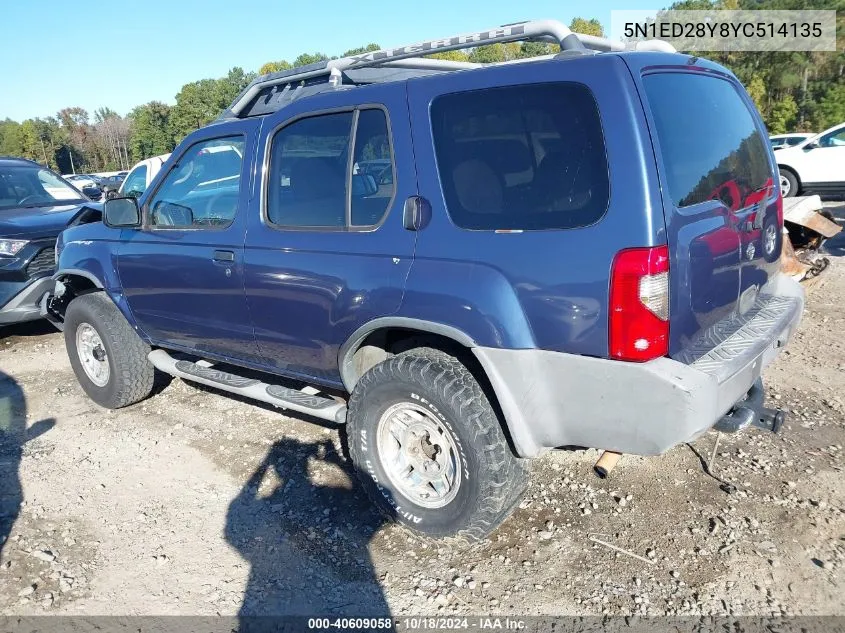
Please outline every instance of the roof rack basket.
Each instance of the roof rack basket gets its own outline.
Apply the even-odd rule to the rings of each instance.
[[[354,55],[260,76],[253,81],[233,102],[221,118],[243,117],[259,94],[273,91],[286,93],[288,99],[297,97],[298,90],[308,84],[322,84],[324,88],[357,83],[348,77],[348,71],[377,67],[394,71],[386,76],[395,80],[397,70],[421,71],[426,73],[469,69],[484,66],[482,64],[435,59],[424,57],[433,53],[471,48],[488,44],[522,41],[544,41],[559,45],[561,51],[610,51],[637,50],[677,52],[668,42],[653,40],[625,43],[591,35],[574,33],[561,22],[553,20],[536,20],[503,25],[492,29]],[[379,80],[377,76],[370,74],[364,84]]]

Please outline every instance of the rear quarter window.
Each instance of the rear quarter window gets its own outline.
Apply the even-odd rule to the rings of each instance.
[[[477,230],[535,230],[576,228],[594,223],[603,216],[607,208],[609,195],[608,167],[599,114],[593,95],[584,84],[563,82],[500,87],[444,95],[436,98],[431,107],[432,127],[439,175],[448,212],[453,222],[461,228]]]
[[[749,196],[772,184],[772,171],[765,139],[756,126],[754,118],[734,85],[727,80],[691,73],[661,73],[643,76],[643,82],[647,98],[655,123],[667,185],[673,202],[679,209],[710,199],[720,199],[732,210],[743,208]]]

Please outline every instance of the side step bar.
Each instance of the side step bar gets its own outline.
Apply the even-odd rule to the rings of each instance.
[[[346,422],[347,407],[333,399],[307,393],[279,385],[269,384],[256,379],[243,377],[189,361],[175,359],[164,350],[158,349],[150,352],[148,358],[153,365],[162,372],[194,382],[210,386],[282,408],[303,413],[322,419],[341,424]]]

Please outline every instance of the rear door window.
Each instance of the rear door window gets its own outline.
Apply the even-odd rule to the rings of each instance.
[[[534,230],[575,228],[592,224],[603,216],[608,206],[609,192],[608,166],[597,105],[589,89],[582,84],[563,82],[493,88],[443,95],[433,102],[431,111],[437,166],[449,215],[458,227],[476,230]]]
[[[709,199],[720,199],[730,210],[737,210],[760,198],[754,195],[772,183],[772,171],[765,139],[756,126],[754,119],[734,85],[724,79],[689,73],[661,73],[644,76],[643,82],[655,123],[669,192],[675,205],[680,208],[696,204]]]
[[[394,168],[387,117],[384,110],[376,107],[359,110],[312,116],[295,121],[279,130],[273,138],[267,182],[266,211],[268,223],[283,228],[302,228],[330,230],[351,230],[371,228],[379,225],[388,212],[394,195]]]

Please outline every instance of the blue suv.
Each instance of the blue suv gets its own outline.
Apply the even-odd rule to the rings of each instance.
[[[604,448],[603,473],[618,453],[655,455],[715,428],[731,432],[753,425],[777,431],[783,414],[763,407],[760,375],[797,327],[803,307],[802,288],[779,272],[783,217],[777,168],[763,123],[742,86],[729,71],[705,60],[671,52],[664,42],[639,42],[633,51],[544,20],[350,57],[258,77],[217,121],[185,138],[142,197],[108,200],[101,219],[63,232],[54,292],[43,303],[43,312],[63,329],[68,352],[80,384],[95,402],[109,408],[125,407],[150,395],[155,370],[347,426],[350,455],[368,492],[386,515],[431,536],[483,537],[508,516],[526,486],[529,459],[559,446]],[[552,38],[562,51],[544,58],[486,66],[420,57],[429,53],[495,42]]]
[[[39,303],[43,296],[55,286],[51,278],[55,264],[55,244],[59,233],[75,219],[85,215],[87,207],[91,206],[90,199],[51,170],[28,159],[0,156],[0,326],[41,318]]]

